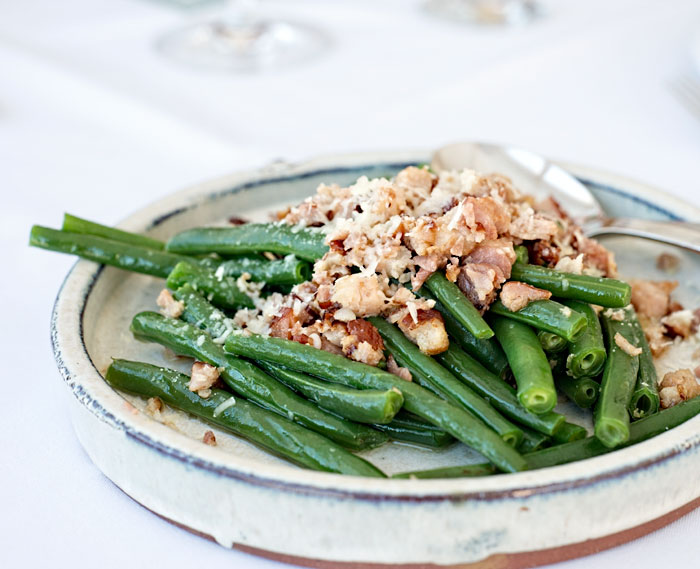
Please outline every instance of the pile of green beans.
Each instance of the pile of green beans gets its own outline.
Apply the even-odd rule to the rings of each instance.
[[[234,227],[186,229],[166,242],[148,236],[124,231],[66,214],[61,230],[33,226],[29,244],[163,279],[183,310],[176,319],[148,311],[134,315],[130,329],[137,340],[157,343],[179,354],[216,367],[221,379],[204,395],[189,390],[190,377],[175,371],[145,363],[114,359],[105,378],[114,388],[145,397],[157,397],[167,404],[239,436],[302,467],[336,473],[377,477],[385,474],[352,452],[371,449],[392,440],[439,449],[459,441],[480,453],[489,463],[399,474],[396,478],[429,478],[486,475],[546,467],[595,456],[640,441],[672,427],[700,412],[700,397],[660,413],[657,380],[652,355],[630,302],[630,286],[622,281],[566,273],[528,264],[527,247],[517,246],[511,278],[550,291],[553,299],[534,301],[514,312],[497,300],[484,316],[443,272],[434,272],[416,294],[435,303],[451,342],[447,350],[433,357],[423,354],[398,327],[379,317],[368,318],[383,340],[385,353],[412,374],[409,382],[382,369],[286,339],[257,336],[237,330],[230,316],[240,308],[253,308],[244,280],[260,282],[267,292],[281,291],[311,278],[311,265],[329,250],[322,231],[279,223],[252,223]],[[593,408],[594,435],[554,411],[559,392],[582,408]],[[618,344],[618,335],[642,350],[639,356],[628,355]]]

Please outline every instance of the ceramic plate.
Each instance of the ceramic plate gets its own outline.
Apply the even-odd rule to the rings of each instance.
[[[157,421],[144,410],[144,401],[112,390],[101,377],[113,356],[140,359],[183,369],[184,364],[155,345],[135,342],[127,329],[131,318],[138,310],[151,309],[163,281],[79,261],[68,275],[57,298],[52,323],[53,347],[60,372],[72,393],[71,410],[77,435],[94,463],[127,494],[157,514],[226,546],[296,563],[317,566],[447,565],[528,566],[572,557],[621,543],[671,521],[700,503],[700,417],[642,444],[589,460],[531,472],[480,478],[440,480],[396,480],[368,479],[308,471],[290,465],[245,442],[215,429],[218,446],[212,448],[200,442],[207,426],[176,411],[168,410]],[[302,200],[321,182],[349,183],[361,175],[392,175],[406,165],[426,161],[429,152],[397,152],[392,153],[338,156],[235,175],[183,191],[147,207],[125,220],[121,227],[164,238],[186,228],[223,221],[228,214],[264,220],[266,211]],[[700,219],[699,210],[647,186],[612,175],[566,165],[591,188],[610,214],[666,219]],[[395,443],[362,454],[388,473],[479,460],[476,455],[460,444],[439,452]],[[616,251],[623,274],[655,277],[654,258],[663,247],[647,242],[618,238],[605,241]],[[699,301],[697,258],[685,254],[678,278],[684,284],[681,301]]]

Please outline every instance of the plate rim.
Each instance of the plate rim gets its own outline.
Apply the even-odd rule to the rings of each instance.
[[[200,443],[157,422],[144,414],[135,415],[120,394],[108,386],[92,362],[83,341],[83,316],[89,296],[105,267],[80,259],[67,274],[57,296],[51,320],[52,349],[61,375],[77,399],[97,417],[167,458],[179,460],[219,475],[258,486],[275,487],[296,493],[331,495],[363,500],[433,501],[494,500],[516,496],[551,493],[591,484],[669,460],[691,447],[700,446],[700,416],[650,440],[603,456],[540,470],[495,477],[428,480],[374,479],[305,470],[286,465],[266,464],[236,456]],[[244,182],[269,183],[274,180],[322,170],[419,161],[430,153],[422,150],[407,150],[329,155],[294,164],[242,171],[192,186],[161,198],[138,210],[118,225],[126,229],[151,228],[168,217],[194,205],[202,196],[232,191]],[[700,209],[641,182],[593,168],[567,163],[560,163],[575,174],[618,189],[622,187],[635,191],[654,205],[660,196],[674,215],[689,214],[691,219],[700,219]],[[169,210],[170,215],[154,217],[153,212],[162,208]],[[70,303],[77,300],[80,309],[70,314]],[[71,346],[70,334],[81,342]],[[107,406],[98,398],[107,394]],[[181,204],[173,212],[171,204]]]

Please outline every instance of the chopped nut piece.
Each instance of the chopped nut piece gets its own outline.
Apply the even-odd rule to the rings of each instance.
[[[208,397],[211,393],[211,388],[218,379],[219,377],[219,372],[218,368],[209,364],[199,361],[195,361],[192,367],[191,378],[188,387],[190,391],[198,392],[204,398]]]
[[[661,389],[659,393],[661,401],[662,408],[667,408],[677,404],[683,401],[691,399],[700,395],[700,385],[692,372],[688,369],[683,369],[665,374],[663,379],[660,385]]]
[[[506,308],[513,312],[517,312],[526,306],[531,302],[537,300],[545,300],[551,297],[552,293],[518,281],[510,281],[503,286],[500,294],[500,298]]]
[[[154,415],[162,410],[163,406],[162,400],[157,397],[152,397],[147,400],[147,404],[146,409],[149,414]]]
[[[158,297],[156,303],[161,309],[161,313],[165,316],[173,318],[178,318],[184,311],[184,303],[180,301],[175,300],[169,290],[163,288]]]
[[[389,355],[387,359],[387,371],[407,381],[412,381],[412,376],[408,368],[398,366],[393,356]]]
[[[202,439],[205,444],[212,446],[216,446],[217,444],[216,438],[214,434],[211,430],[207,430],[204,434]]]
[[[661,253],[657,258],[656,265],[658,269],[670,273],[675,272],[678,270],[680,263],[680,258],[672,254],[666,253]]]
[[[602,313],[611,320],[620,322],[624,320],[625,316],[625,309],[616,309],[608,308]]]
[[[632,357],[637,356],[642,353],[642,348],[637,347],[632,344],[621,334],[617,332],[614,337],[614,340],[617,346],[623,351]]]

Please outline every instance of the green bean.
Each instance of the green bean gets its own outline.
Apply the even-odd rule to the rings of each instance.
[[[556,374],[555,381],[556,387],[580,408],[589,408],[593,406],[598,398],[600,387],[599,383],[588,377],[575,378],[570,376],[565,373]]]
[[[414,380],[420,385],[435,392],[449,401],[466,409],[503,438],[510,446],[517,447],[522,437],[522,430],[506,419],[483,398],[454,376],[434,359],[422,353],[399,329],[382,318],[372,317],[368,319],[376,328],[384,341],[385,346],[400,366],[408,368]]]
[[[567,359],[566,366],[569,373],[575,378],[597,376],[602,370],[607,356],[603,338],[602,331],[597,313],[589,304],[574,300],[562,300],[563,304],[585,316],[587,323],[584,330],[569,346],[570,355]]]
[[[443,273],[435,272],[425,281],[425,285],[429,290],[444,307],[451,312],[456,319],[471,333],[478,339],[485,339],[493,336],[493,332],[486,323],[476,308],[462,292],[458,286],[448,280]]]
[[[316,379],[305,374],[267,362],[259,362],[259,366],[269,374],[327,410],[335,413],[349,420],[362,423],[372,423],[385,424],[390,423],[403,404],[403,397],[400,391],[395,389],[385,390],[361,390],[349,388],[345,386]]]
[[[239,256],[222,261],[213,263],[213,270],[218,269],[224,276],[233,277],[239,277],[245,273],[249,274],[252,281],[278,285],[294,285],[308,280],[311,275],[309,263],[290,254],[281,259],[269,260],[262,258],[250,256]]]
[[[451,478],[473,477],[488,476],[496,473],[495,467],[487,463],[485,464],[470,464],[461,466],[445,467],[435,469],[418,471],[397,473],[391,476],[392,479],[428,479]]]
[[[629,439],[622,445],[626,447],[636,444],[665,432],[700,414],[700,396],[641,419],[631,424],[629,431]],[[534,470],[577,461],[595,457],[615,450],[604,445],[596,437],[589,437],[553,446],[524,455],[530,469]],[[491,465],[485,464],[459,466],[395,474],[392,478],[440,478],[461,477],[460,469],[487,468]]]
[[[375,428],[387,434],[391,439],[402,442],[407,442],[435,448],[443,448],[453,443],[456,440],[451,435],[429,423],[402,411],[389,424],[376,424]]]
[[[521,281],[542,289],[551,291],[557,297],[576,300],[607,307],[620,308],[630,303],[631,289],[629,284],[615,279],[589,276],[563,272],[535,265],[515,263],[512,268],[511,276],[513,280]]]
[[[166,247],[164,242],[139,234],[125,231],[103,225],[65,213],[63,221],[62,230],[71,233],[92,235],[127,244],[134,245],[156,250],[162,250]]]
[[[555,301],[549,300],[537,300],[530,303],[519,311],[511,311],[500,301],[495,302],[490,308],[490,313],[506,317],[529,325],[539,330],[544,330],[559,335],[570,341],[574,340],[583,330],[587,324],[584,316]]]
[[[508,361],[503,351],[495,338],[478,339],[461,324],[426,288],[422,287],[416,294],[422,297],[435,300],[435,309],[439,311],[443,318],[446,330],[450,337],[451,341],[454,340],[465,351],[490,371],[500,377],[504,377],[508,371]]]
[[[549,435],[544,434],[527,428],[523,428],[524,436],[518,449],[521,454],[525,454],[550,446],[552,439]]]
[[[566,349],[568,344],[566,339],[556,334],[542,330],[537,332],[537,337],[545,352],[549,354],[555,354],[561,352]]]
[[[225,309],[250,308],[254,307],[253,301],[239,287],[236,279],[219,274],[185,261],[177,264],[168,276],[166,283],[169,288],[176,289],[185,284],[189,284],[194,288],[206,294],[213,304]]]
[[[629,321],[634,329],[637,345],[643,350],[639,357],[639,368],[637,380],[630,402],[629,411],[632,419],[638,419],[658,412],[660,405],[658,385],[658,379],[651,351],[645,335],[633,309],[629,309]]]
[[[636,444],[667,431],[690,419],[700,413],[700,396],[655,414],[646,417],[631,424],[629,428],[629,439],[620,446],[626,447]],[[584,439],[551,447],[530,455],[526,457],[531,468],[540,468],[577,461],[607,453],[616,449],[605,445],[595,437],[589,437]]]
[[[521,405],[513,388],[500,378],[491,373],[480,364],[452,343],[447,351],[437,356],[438,360],[455,376],[485,398],[499,411],[514,421],[546,435],[552,435],[565,420],[564,416],[553,412],[539,415],[529,411]]]
[[[625,443],[629,436],[629,426],[630,422],[628,408],[636,384],[639,365],[639,357],[629,355],[618,346],[616,339],[618,334],[634,345],[636,338],[635,329],[630,322],[630,309],[626,309],[624,319],[620,321],[614,320],[604,312],[601,319],[606,338],[606,343],[608,355],[601,382],[600,393],[594,414],[595,436],[606,446],[613,448]]]
[[[232,320],[227,317],[224,313],[208,301],[204,297],[200,292],[196,290],[189,284],[185,284],[173,290],[173,295],[175,299],[181,301],[184,305],[184,310],[180,318],[189,323],[205,331],[212,337],[214,342],[218,344],[222,343],[229,334],[233,332],[234,326]]]
[[[293,254],[299,258],[312,262],[321,258],[328,250],[323,233],[317,230],[283,223],[248,223],[241,226],[221,228],[197,228],[184,231],[171,238],[167,244],[167,250],[185,254],[218,253],[224,255],[233,255],[260,252],[270,252],[284,255]]]
[[[361,476],[384,477],[383,473],[368,462],[356,456],[324,437],[295,424],[289,420],[241,399],[232,397],[230,393],[214,388],[206,400],[188,389],[189,377],[172,370],[147,364],[116,359],[109,367],[105,379],[112,387],[147,397],[158,397],[165,403],[238,435],[302,467],[318,470]]]
[[[491,324],[501,345],[505,352],[517,384],[517,395],[520,402],[525,408],[534,413],[541,414],[552,411],[557,401],[555,386],[549,362],[534,331],[528,326],[520,322],[506,318],[492,317]]]
[[[75,255],[99,263],[134,272],[165,278],[179,261],[191,261],[186,257],[137,245],[128,244],[92,235],[65,232],[35,225],[31,228],[30,245],[49,250]]]
[[[251,274],[251,280],[281,285],[294,284],[306,280],[309,271],[307,262],[288,256],[280,260],[269,261],[244,257],[222,261],[212,257],[199,258],[180,255],[157,249],[150,238],[98,225],[95,233],[91,233],[93,225],[79,226],[85,233],[77,232],[73,233],[63,230],[56,230],[39,226],[33,226],[30,237],[30,245],[49,250],[75,255],[96,262],[135,272],[162,278],[166,278],[179,262],[183,261],[214,271],[220,267],[225,276],[239,276],[245,272]],[[85,221],[71,216],[65,227],[75,227]]]
[[[587,430],[582,426],[569,422],[565,422],[554,434],[553,439],[558,444],[562,444],[578,440],[585,439],[588,435]]]
[[[218,367],[224,382],[238,394],[325,436],[349,448],[357,450],[373,447],[386,442],[386,435],[364,425],[352,423],[320,409],[250,363],[226,354],[221,347],[214,342],[208,334],[188,323],[168,318],[154,312],[141,312],[133,318],[131,326],[132,333],[139,340],[159,343],[180,355],[189,356]]]
[[[529,264],[529,253],[527,247],[523,246],[524,245],[514,246],[514,250],[516,255],[516,262],[525,264]]]
[[[377,368],[311,347],[284,339],[255,336],[230,335],[225,345],[227,351],[260,360],[270,361],[294,369],[357,388],[391,389],[396,386],[404,395],[404,408],[435,425],[482,454],[502,470],[509,472],[521,470],[525,460],[495,433],[466,411],[435,396],[421,387]]]

